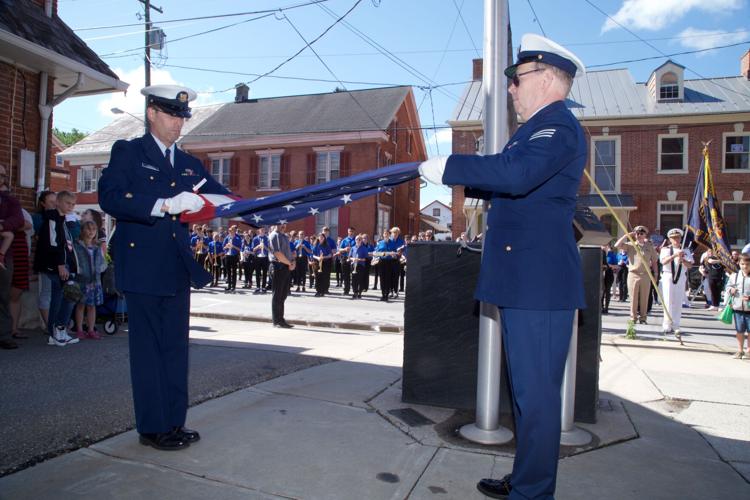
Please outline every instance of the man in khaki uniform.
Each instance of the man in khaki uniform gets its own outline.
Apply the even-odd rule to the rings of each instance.
[[[630,316],[633,321],[637,321],[646,325],[648,302],[648,297],[650,290],[650,280],[646,269],[650,267],[655,277],[657,273],[658,255],[652,244],[648,239],[648,229],[643,226],[638,226],[629,235],[635,240],[635,244],[629,242],[627,234],[622,236],[614,245],[619,249],[623,249],[627,254],[629,263],[627,280],[629,293],[631,300]],[[640,252],[636,249],[636,245],[640,248]]]

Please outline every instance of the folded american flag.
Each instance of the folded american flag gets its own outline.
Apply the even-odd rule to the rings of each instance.
[[[182,222],[197,222],[219,217],[230,218],[239,216],[246,222],[254,226],[259,226],[289,222],[317,214],[333,208],[337,208],[419,177],[418,167],[421,162],[408,162],[366,171],[355,175],[276,194],[268,197],[242,199],[225,195],[199,194],[205,199],[205,206],[197,213],[182,213]]]

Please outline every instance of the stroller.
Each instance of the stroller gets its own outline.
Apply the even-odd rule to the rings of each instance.
[[[102,283],[104,298],[104,303],[96,307],[96,321],[103,325],[104,332],[109,335],[113,335],[118,331],[120,326],[127,321],[127,308],[124,295],[115,288],[115,282],[114,263],[112,261],[102,275]]]

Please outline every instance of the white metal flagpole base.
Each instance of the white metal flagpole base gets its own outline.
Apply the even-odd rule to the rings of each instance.
[[[478,428],[475,422],[471,424],[467,424],[460,428],[459,433],[463,438],[480,444],[491,445],[495,445],[504,444],[512,440],[513,434],[510,430],[503,427],[502,426],[497,429],[487,430]]]
[[[561,435],[560,444],[566,446],[581,446],[586,445],[592,441],[592,435],[587,431],[575,426],[573,426],[569,431],[561,431]]]

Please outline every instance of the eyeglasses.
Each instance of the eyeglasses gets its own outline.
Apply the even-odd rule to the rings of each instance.
[[[525,72],[516,74],[510,79],[513,85],[517,87],[520,86],[520,77],[526,75],[537,72],[544,71],[544,68],[539,68]]]

